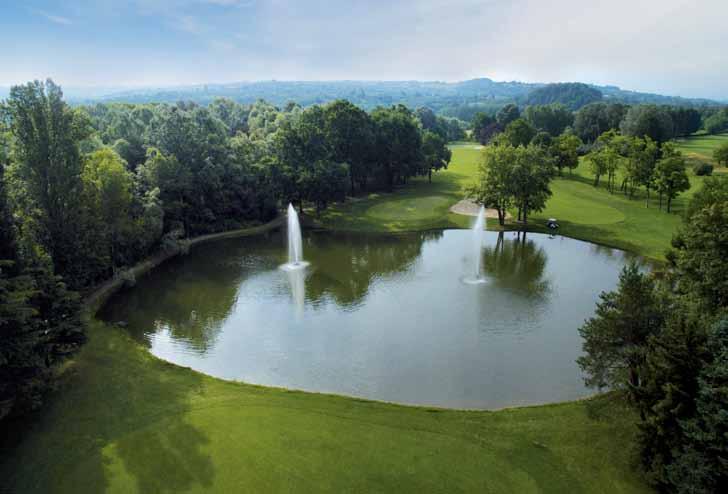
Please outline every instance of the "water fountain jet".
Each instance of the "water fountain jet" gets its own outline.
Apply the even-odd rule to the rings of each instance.
[[[473,273],[463,278],[463,281],[468,284],[476,284],[485,283],[486,280],[482,272],[482,248],[485,229],[486,225],[485,208],[481,206],[476,217],[472,230],[473,252]]]
[[[298,215],[292,204],[289,204],[287,211],[287,227],[288,249],[288,262],[280,267],[285,270],[292,270],[305,268],[308,264],[303,259],[302,234]]]

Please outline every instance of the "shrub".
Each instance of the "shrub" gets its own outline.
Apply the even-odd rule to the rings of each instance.
[[[693,166],[693,170],[696,176],[711,176],[714,168],[711,164],[703,162],[696,162]]]

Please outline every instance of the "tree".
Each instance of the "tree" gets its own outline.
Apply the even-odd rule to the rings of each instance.
[[[705,129],[708,134],[718,134],[728,129],[728,109],[723,109],[706,118],[703,125]]]
[[[368,114],[348,101],[338,100],[329,104],[324,108],[325,128],[326,138],[331,149],[331,158],[338,163],[347,163],[349,167],[350,191],[354,191],[356,181],[365,189],[369,173],[367,166],[371,160],[371,150],[374,144],[374,131],[372,122]]]
[[[662,200],[663,194],[667,199],[667,212],[671,212],[671,206],[673,199],[682,192],[689,190],[690,186],[690,182],[686,172],[686,163],[683,157],[678,154],[673,156],[669,156],[658,161],[655,171],[657,189],[660,195],[660,210],[662,206]]]
[[[539,131],[541,132],[536,133],[532,139],[531,144],[545,150],[549,150],[553,144],[553,139],[549,133],[544,131]]]
[[[496,116],[496,120],[499,125],[503,128],[507,127],[510,123],[514,121],[520,117],[520,111],[517,105],[513,104],[506,104],[497,112]]]
[[[156,148],[148,148],[146,161],[139,168],[137,172],[142,188],[145,192],[159,191],[159,197],[161,201],[168,230],[181,228],[185,233],[189,234],[189,204],[187,198],[192,192],[192,174],[188,166],[181,162],[174,155],[166,155]]]
[[[681,429],[686,439],[673,463],[666,467],[666,476],[668,481],[678,492],[707,494],[724,491],[728,486],[728,423],[725,416],[728,409],[728,319],[722,319],[713,325],[707,335],[706,348],[709,354],[706,363],[699,375],[694,417],[680,422]]]
[[[669,107],[668,110],[674,125],[674,136],[687,136],[699,130],[701,126],[702,119],[699,111],[694,108],[680,107]]]
[[[306,167],[298,178],[297,185],[303,192],[303,198],[315,204],[317,215],[328,206],[329,202],[340,201],[345,198],[347,187],[348,167],[343,164],[339,164],[328,161],[316,161],[312,166]]]
[[[488,208],[496,209],[500,225],[505,225],[505,214],[513,202],[512,185],[512,169],[516,159],[516,148],[508,145],[486,146],[483,151],[482,158],[478,166],[478,179],[476,184],[468,189],[468,195],[478,203]]]
[[[526,108],[524,112],[524,118],[530,125],[539,131],[547,132],[554,137],[563,133],[566,128],[572,125],[574,121],[574,117],[571,111],[563,105],[556,104],[550,105],[533,105]]]
[[[88,209],[87,216],[98,215],[99,220],[97,232],[103,238],[103,242],[107,247],[108,260],[113,268],[119,260],[115,255],[115,249],[122,240],[123,234],[128,231],[131,219],[130,212],[133,199],[132,191],[133,183],[133,177],[126,167],[126,163],[111,148],[104,148],[89,155],[85,160],[82,176],[85,202]]]
[[[528,223],[528,216],[530,212],[537,212],[543,210],[548,199],[552,194],[550,187],[550,182],[554,175],[551,163],[544,151],[531,145],[526,147],[518,147],[515,152],[515,159],[510,177],[511,181],[511,189],[514,202],[518,207],[518,219],[523,221],[524,225]]]
[[[648,338],[659,331],[662,323],[662,317],[653,279],[649,275],[642,273],[636,262],[623,267],[616,292],[601,292],[595,316],[587,320],[578,331],[584,340],[583,347],[585,355],[579,358],[577,362],[586,375],[585,383],[591,387],[621,389],[626,391],[634,398],[642,384],[641,369],[644,363]]]
[[[507,125],[505,129],[504,134],[512,146],[527,146],[536,134],[536,130],[527,123],[524,119],[518,118]]]
[[[681,293],[698,296],[705,311],[713,312],[718,308],[728,306],[728,264],[725,257],[728,252],[728,180],[721,177],[713,177],[706,180],[702,189],[696,193],[689,205],[684,223],[678,234],[673,240],[673,250],[669,257],[679,280],[677,287]]]
[[[554,139],[550,152],[554,157],[555,164],[558,170],[559,175],[561,175],[563,168],[567,168],[571,171],[577,167],[579,163],[578,148],[582,144],[580,139],[575,134],[565,133]]]
[[[590,166],[595,178],[593,186],[598,187],[602,175],[607,175],[609,179],[608,183],[608,187],[612,192],[613,188],[612,179],[614,175],[614,171],[617,169],[620,157],[611,145],[603,145],[587,155],[586,159]]]
[[[474,139],[482,144],[487,144],[494,135],[502,130],[500,126],[494,118],[483,112],[479,112],[474,117],[471,125],[472,127],[472,135]]]
[[[622,188],[625,192],[629,183],[629,198],[633,197],[635,186],[644,186],[646,190],[646,203],[649,208],[650,190],[653,188],[655,179],[655,169],[659,153],[659,149],[656,143],[648,137],[641,138],[636,137],[632,138],[628,138],[626,142],[625,181]]]
[[[687,443],[681,424],[695,416],[697,395],[699,388],[698,378],[709,356],[706,326],[699,316],[686,300],[671,300],[664,310],[666,317],[663,329],[649,338],[642,374],[643,384],[636,397],[636,404],[642,419],[639,425],[639,441],[642,462],[649,480],[664,490],[669,486],[668,473],[680,451]]]
[[[714,150],[713,155],[714,158],[720,167],[721,165],[728,168],[728,142],[722,144]]]
[[[415,175],[422,170],[422,138],[415,119],[410,110],[402,105],[398,105],[388,108],[379,107],[372,112],[371,116],[375,126],[375,148],[376,160],[380,167],[384,182],[388,191],[392,191],[396,179],[402,183],[408,178]]]
[[[40,256],[31,244],[21,250],[20,244],[29,242],[33,239],[25,238],[19,241],[6,195],[3,168],[0,168],[0,420],[11,415],[19,415],[39,407],[53,374],[53,364],[84,341],[77,294],[68,291],[58,277],[53,275],[48,257]],[[29,257],[23,258],[20,250],[27,252]]]
[[[526,104],[533,105],[544,105],[557,103],[564,105],[572,110],[576,110],[587,104],[602,100],[602,93],[597,89],[582,83],[552,83],[533,90],[526,96]]]
[[[605,132],[615,129],[619,129],[620,124],[627,110],[627,106],[617,103],[592,103],[583,107],[575,114],[574,123],[574,132],[585,142],[592,143],[601,135]]]
[[[440,135],[430,131],[425,131],[422,140],[422,152],[428,176],[428,181],[431,182],[432,172],[436,172],[442,169],[446,169],[450,161],[452,154],[445,141]]]
[[[674,127],[672,119],[668,111],[662,107],[654,105],[638,105],[629,108],[621,124],[621,130],[624,135],[635,137],[641,137],[648,136],[659,144],[668,141],[674,137]]]
[[[80,199],[82,190],[81,171],[82,166],[78,143],[89,135],[88,121],[85,114],[70,109],[63,100],[61,89],[49,79],[45,83],[37,81],[12,88],[7,103],[7,110],[11,123],[11,129],[16,145],[16,159],[12,172],[17,188],[14,193],[23,199],[21,207],[29,225],[38,225],[37,237],[50,254],[57,272],[71,276],[74,259],[83,252],[77,246],[80,211]]]

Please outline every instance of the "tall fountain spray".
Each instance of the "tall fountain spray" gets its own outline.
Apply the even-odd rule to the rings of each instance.
[[[473,256],[473,272],[465,277],[463,280],[467,283],[472,284],[484,283],[485,279],[482,273],[482,251],[483,241],[486,223],[485,220],[485,208],[481,206],[476,217],[476,219],[472,228]]]
[[[308,264],[303,259],[302,235],[298,215],[292,204],[289,204],[287,212],[287,219],[288,253],[288,263],[283,266],[286,269],[295,269],[304,267]]]

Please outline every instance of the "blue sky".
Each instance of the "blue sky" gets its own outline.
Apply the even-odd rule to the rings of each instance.
[[[704,0],[698,3],[682,0],[422,0],[338,0],[34,0],[20,1],[0,0],[0,84],[5,86],[37,78],[51,77],[63,86],[161,86],[253,80],[332,80],[339,79],[398,80],[408,79],[453,81],[477,77],[544,82],[576,80],[668,94],[728,99],[728,28],[728,0]]]

